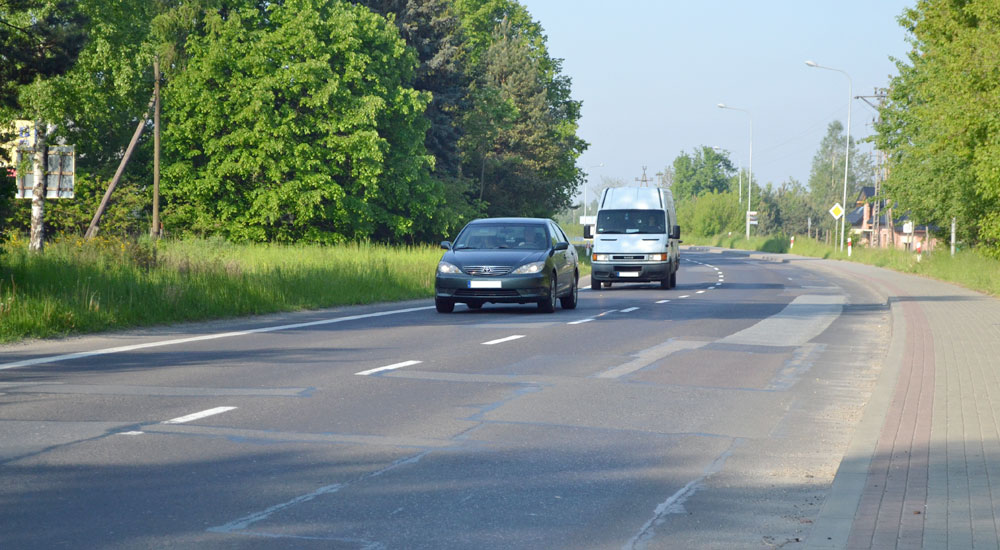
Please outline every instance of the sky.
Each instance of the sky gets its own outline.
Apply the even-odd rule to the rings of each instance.
[[[563,73],[572,79],[572,96],[583,103],[578,135],[591,145],[577,162],[587,173],[590,192],[601,188],[602,177],[634,182],[646,165],[650,176],[671,165],[677,156],[707,146],[723,148],[734,163],[746,167],[750,162],[750,126],[752,120],[754,182],[778,185],[791,179],[807,184],[813,157],[832,120],[847,121],[849,97],[875,94],[875,88],[885,88],[898,72],[892,58],[905,60],[911,47],[897,18],[917,0],[616,0],[519,0],[544,28],[551,57],[563,59]],[[873,133],[874,108],[855,98],[851,103],[851,135],[857,141]],[[843,73],[806,66],[806,60],[849,73],[853,89]],[[749,113],[716,107],[720,103],[744,109]]]

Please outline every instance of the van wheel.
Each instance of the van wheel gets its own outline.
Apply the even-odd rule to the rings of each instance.
[[[670,288],[675,288],[677,285],[676,278],[677,274],[676,271],[675,271],[670,274],[669,280]]]
[[[592,290],[596,291],[601,289],[601,282],[597,280],[592,277],[591,280],[591,290]]]
[[[664,279],[660,280],[660,285],[661,289],[668,289],[672,288],[671,285],[671,278],[669,277]]]

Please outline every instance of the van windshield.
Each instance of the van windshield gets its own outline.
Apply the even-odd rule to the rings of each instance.
[[[634,233],[653,234],[665,234],[665,216],[663,210],[601,210],[598,215],[597,224],[597,234],[630,234]]]

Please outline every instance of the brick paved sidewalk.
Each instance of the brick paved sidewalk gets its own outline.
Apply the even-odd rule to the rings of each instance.
[[[862,278],[885,295],[893,311],[893,339],[880,379],[818,519],[805,545],[809,548],[1000,548],[1000,305],[1000,300],[945,283],[847,262],[823,262],[824,268]]]

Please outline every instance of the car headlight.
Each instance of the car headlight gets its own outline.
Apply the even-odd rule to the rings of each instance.
[[[454,265],[447,262],[441,261],[438,266],[438,272],[444,274],[457,274],[462,273],[460,269]]]
[[[526,264],[519,267],[512,271],[512,273],[517,275],[522,274],[533,274],[541,272],[544,268],[545,262],[543,261],[539,261]]]
[[[610,261],[610,255],[606,254],[596,254],[596,253],[592,255],[592,261],[604,262],[609,261]]]

